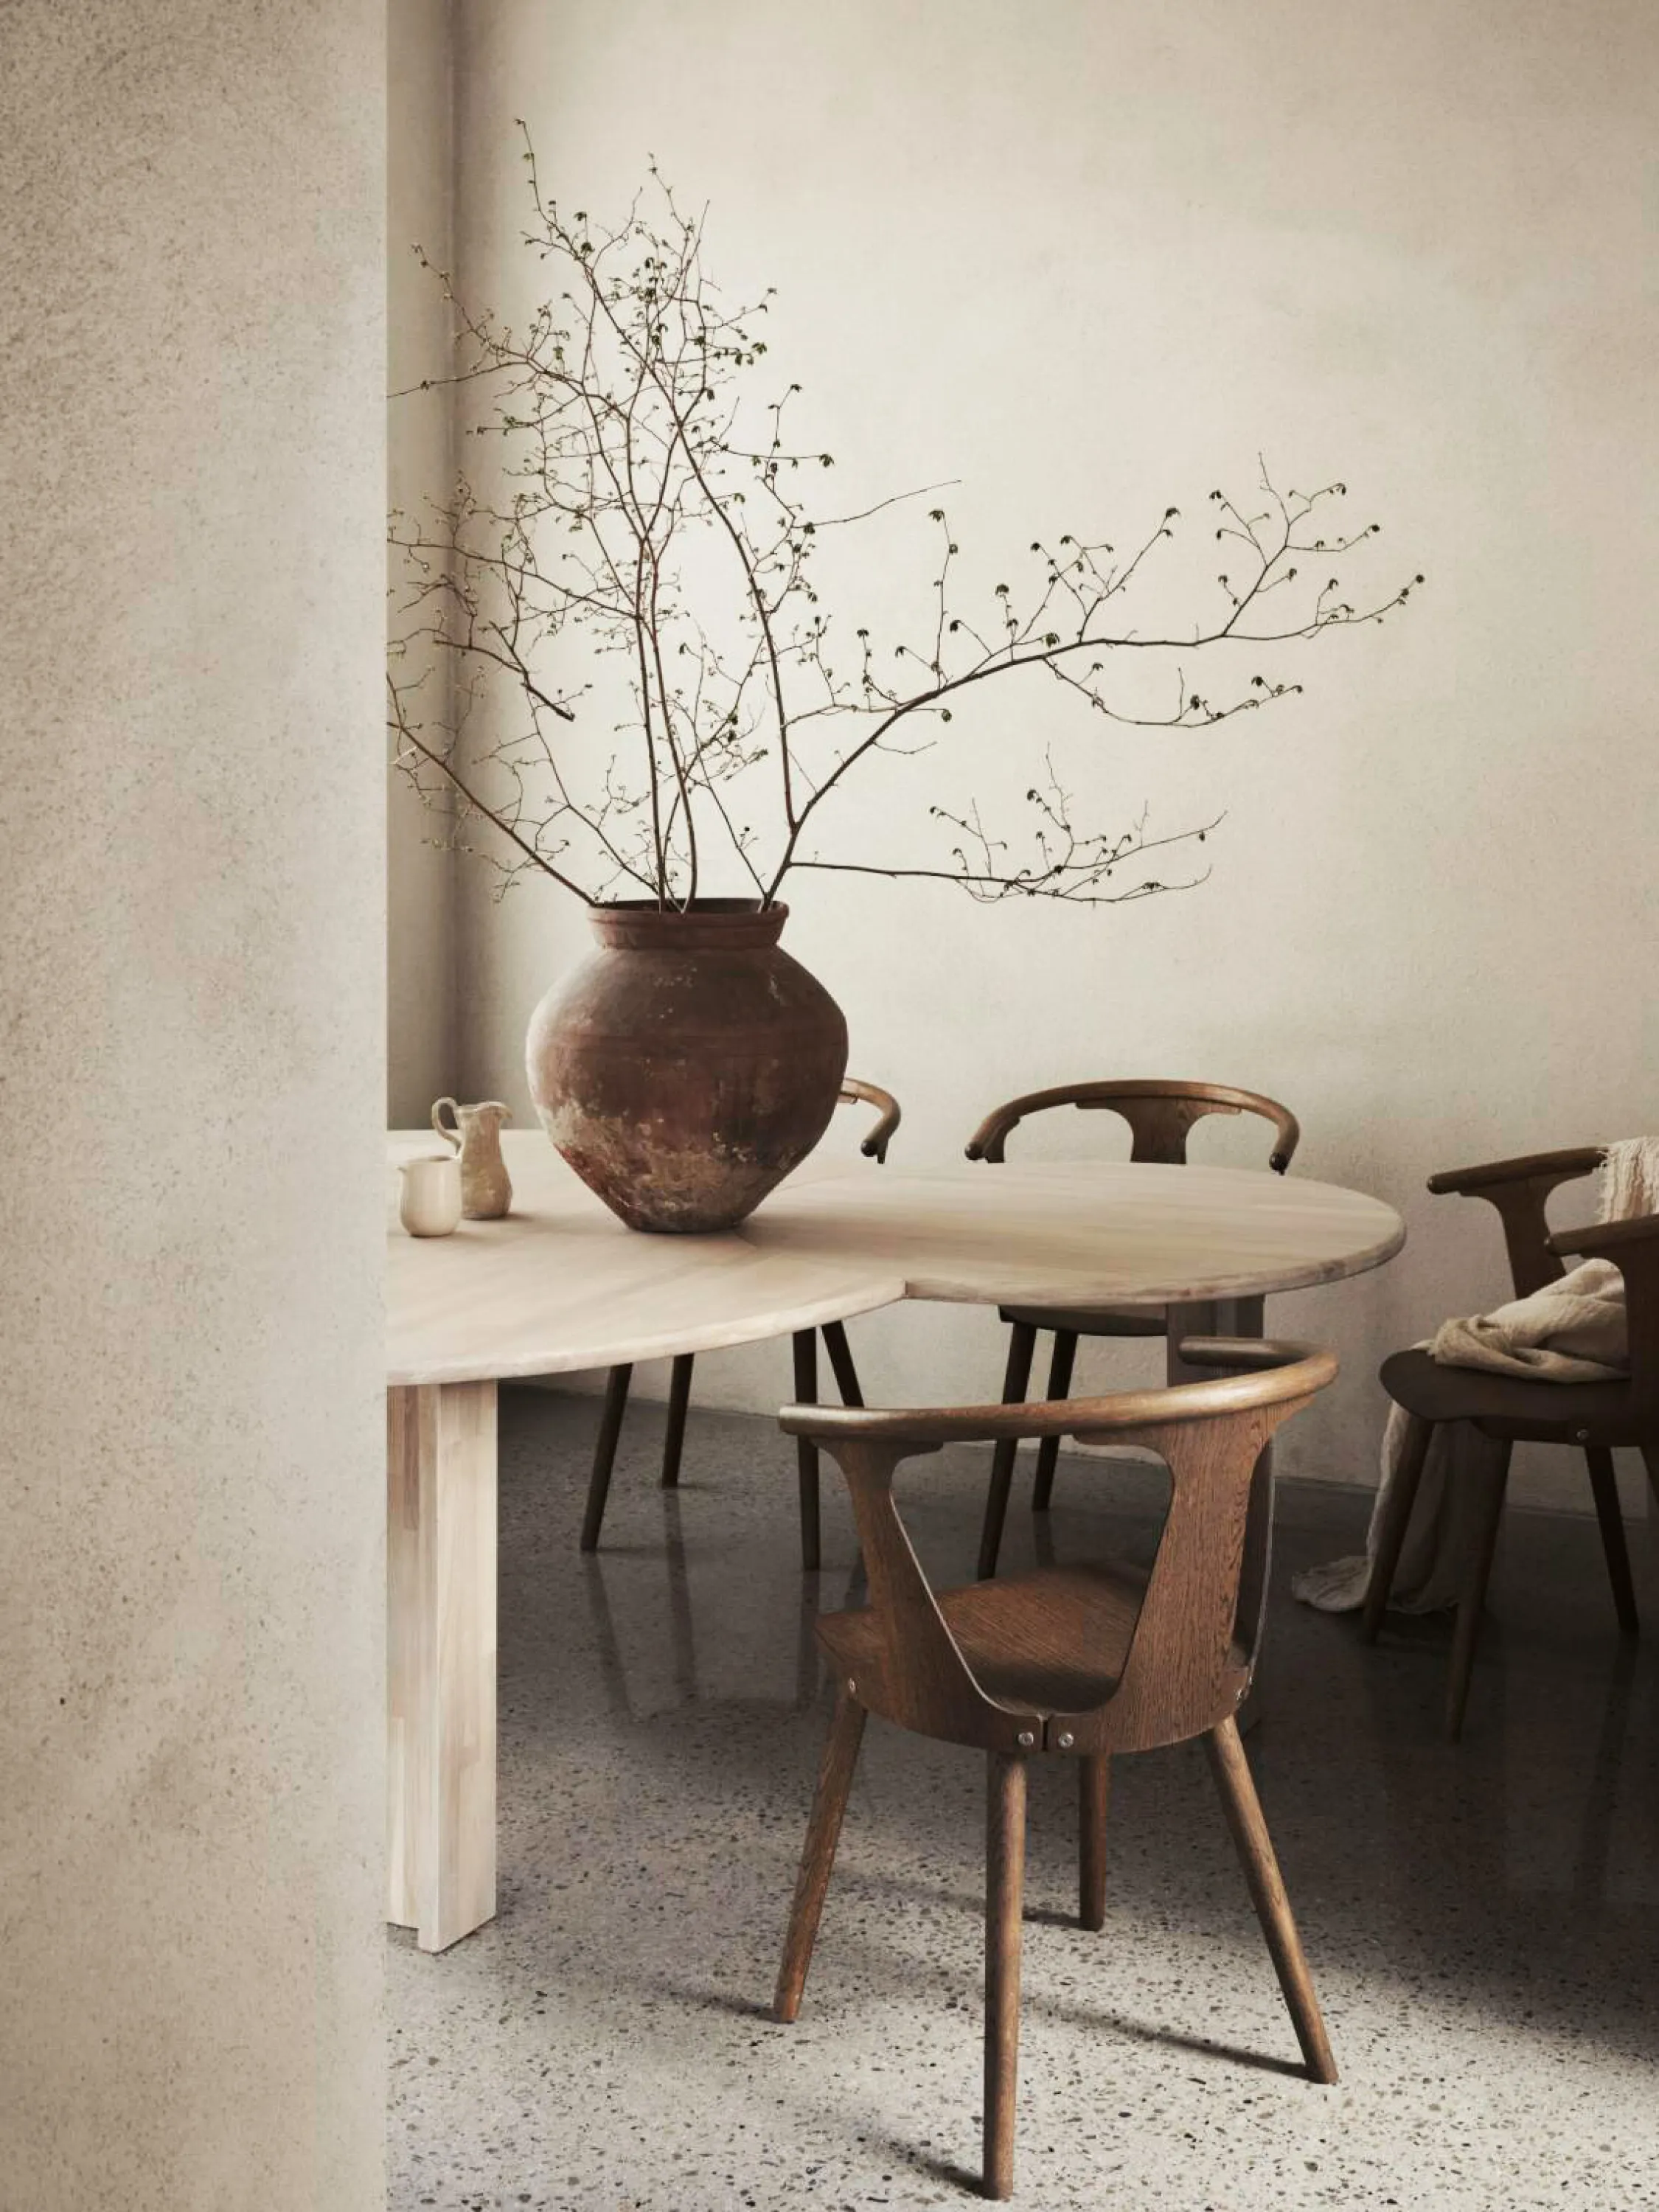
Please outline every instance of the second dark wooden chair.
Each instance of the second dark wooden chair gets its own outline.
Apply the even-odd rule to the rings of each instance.
[[[1603,1154],[1593,1146],[1538,1154],[1437,1174],[1427,1183],[1431,1193],[1475,1195],[1491,1203],[1501,1217],[1516,1297],[1528,1297],[1564,1274],[1561,1254],[1605,1257],[1618,1266],[1625,1279],[1630,1375],[1618,1382],[1562,1383],[1438,1364],[1419,1348],[1395,1353],[1381,1367],[1382,1386],[1409,1416],[1402,1455],[1381,1526],[1363,1616],[1364,1640],[1373,1642],[1379,1632],[1435,1427],[1443,1422],[1467,1420],[1501,1446],[1495,1466],[1484,1474],[1466,1583],[1459,1600],[1445,1705],[1445,1734],[1455,1741],[1462,1734],[1482,1612],[1495,1553],[1513,1444],[1522,1441],[1577,1445],[1585,1455],[1620,1629],[1633,1638],[1639,1625],[1612,1453],[1617,1445],[1638,1447],[1659,1500],[1659,1216],[1645,1216],[1552,1237],[1546,1218],[1546,1201],[1556,1187],[1595,1171]]]
[[[773,2002],[779,2021],[797,2018],[867,1713],[915,1733],[982,1750],[988,1760],[983,2137],[983,2193],[1006,2198],[1012,2185],[1027,1768],[1033,1757],[1074,1760],[1080,1802],[1080,1923],[1097,1931],[1105,1916],[1105,1830],[1110,1758],[1201,1736],[1310,2076],[1332,2083],[1337,2070],[1236,1723],[1260,1644],[1271,1521],[1271,1435],[1336,1373],[1334,1356],[1304,1346],[1186,1339],[1179,1349],[1188,1364],[1222,1370],[1215,1380],[1069,1403],[898,1412],[786,1407],[785,1431],[820,1443],[838,1462],[850,1489],[871,1592],[868,1609],[824,1615],[817,1630],[838,1683]],[[1026,1576],[935,1592],[914,1552],[893,1495],[899,1463],[946,1443],[1064,1435],[1147,1448],[1166,1464],[1172,1485],[1169,1510],[1150,1574],[1104,1561],[1051,1566]]]
[[[1289,1109],[1266,1096],[1228,1086],[1181,1079],[1093,1080],[1024,1095],[996,1109],[982,1121],[965,1147],[969,1159],[1002,1163],[1007,1135],[1027,1116],[1062,1106],[1115,1112],[1130,1125],[1132,1162],[1185,1165],[1188,1133],[1195,1122],[1210,1115],[1249,1113],[1272,1122],[1275,1134],[1269,1167],[1281,1176],[1287,1170],[1299,1139],[1299,1124]],[[999,1314],[1011,1329],[1003,1402],[1019,1402],[1027,1395],[1037,1334],[1045,1329],[1054,1333],[1047,1399],[1063,1400],[1070,1391],[1078,1342],[1081,1337],[1164,1339],[1168,1318],[1163,1307],[1117,1306],[1097,1309],[1003,1308]],[[994,1576],[1014,1469],[1015,1443],[1011,1438],[999,1446],[994,1462],[982,1528],[979,1569],[981,1579]],[[1039,1446],[1032,1498],[1033,1512],[1044,1511],[1050,1504],[1060,1437],[1046,1436]]]
[[[590,1553],[598,1547],[631,1382],[632,1364],[618,1364],[609,1370],[580,1537],[580,1550]],[[665,1490],[678,1486],[696,1354],[687,1353],[673,1358],[659,1483]],[[797,1449],[802,1569],[817,1571],[821,1557],[818,1461],[815,1447],[803,1438]],[[902,1115],[893,1095],[874,1085],[847,1078],[841,1087],[838,1103],[866,1103],[877,1109],[878,1120],[860,1144],[860,1152],[881,1164]],[[864,1402],[843,1323],[831,1321],[821,1329],[842,1403],[857,1407]],[[817,1394],[817,1331],[807,1328],[793,1334],[793,1393],[798,1402],[813,1402]]]

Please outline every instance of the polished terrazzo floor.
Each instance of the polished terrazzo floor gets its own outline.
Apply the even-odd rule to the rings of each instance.
[[[968,2202],[979,2150],[982,1823],[981,1760],[871,1723],[800,2022],[785,2030],[765,2016],[825,1716],[810,1617],[847,1601],[854,1549],[844,1499],[826,1462],[826,1571],[797,1571],[791,1449],[766,1421],[694,1413],[679,1495],[655,1489],[660,1410],[631,1411],[601,1553],[585,1561],[574,1546],[596,1401],[502,1390],[501,1917],[441,1958],[390,1937],[390,2206],[672,2212],[924,2206]],[[1040,2212],[1296,2212],[1330,2206],[1423,2212],[1622,2212],[1659,2204],[1659,1534],[1651,1519],[1631,1529],[1649,1643],[1620,1648],[1591,1522],[1519,1512],[1508,1519],[1462,1746],[1438,1737],[1447,1628],[1419,1622],[1364,1651],[1350,1622],[1308,1613],[1287,1597],[1289,1571],[1353,1545],[1364,1507],[1352,1494],[1301,1486],[1281,1492],[1272,1622],[1250,1753],[1344,2077],[1330,2090],[1307,2083],[1200,1753],[1193,1746],[1115,1763],[1106,1929],[1077,1929],[1070,1770],[1033,1776],[1016,2199]],[[1049,1540],[1059,1556],[1146,1542],[1152,1492],[1143,1468],[1063,1462]],[[907,1480],[919,1550],[942,1580],[972,1571],[983,1462],[970,1453],[915,1462]],[[1030,1559],[1034,1532],[1021,1477],[1006,1557]]]

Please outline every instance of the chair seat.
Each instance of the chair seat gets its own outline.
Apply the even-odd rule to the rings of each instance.
[[[1432,1423],[1468,1419],[1492,1436],[1510,1440],[1611,1444],[1639,1442],[1647,1430],[1632,1413],[1630,1386],[1625,1382],[1565,1383],[1508,1377],[1477,1369],[1439,1364],[1420,1348],[1395,1353],[1382,1364],[1379,1376],[1389,1395],[1410,1413]]]
[[[1022,1323],[1037,1330],[1063,1331],[1079,1336],[1163,1338],[1167,1333],[1165,1309],[1160,1306],[1107,1306],[1086,1309],[1052,1309],[1031,1307],[1000,1307],[1000,1319],[1010,1324]]]
[[[1007,1708],[1037,1717],[1089,1711],[1110,1698],[1121,1675],[1144,1598],[1146,1578],[1133,1569],[1081,1564],[1042,1569],[1023,1577],[975,1583],[937,1594],[939,1607],[973,1674],[987,1694]],[[824,1615],[817,1632],[840,1674],[860,1680],[860,1701],[881,1705],[882,1649],[873,1613],[862,1610]],[[1237,1664],[1247,1665],[1246,1655],[1236,1647]]]

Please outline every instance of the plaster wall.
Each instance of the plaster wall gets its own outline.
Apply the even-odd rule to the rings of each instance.
[[[416,243],[440,268],[451,265],[453,193],[452,0],[397,0],[388,17],[387,262],[388,500],[392,509],[421,516],[447,495],[455,471],[454,411],[447,389],[420,391],[421,382],[444,376],[450,367],[450,317],[438,288],[415,258]],[[388,792],[388,1127],[424,1126],[434,1098],[453,1091],[460,1079],[455,1052],[455,855],[446,844],[453,825],[447,810],[427,808],[404,775],[392,773]],[[428,664],[426,683],[447,697],[450,672]],[[394,592],[403,580],[395,560],[389,576]]]
[[[766,330],[779,383],[799,380],[799,434],[836,454],[841,507],[945,481],[953,532],[982,594],[1039,534],[1133,538],[1176,504],[1206,573],[1209,490],[1250,494],[1261,453],[1281,485],[1346,480],[1354,520],[1385,529],[1344,580],[1383,592],[1421,568],[1429,584],[1397,619],[1200,673],[1206,690],[1267,676],[1305,683],[1304,694],[1211,732],[1168,737],[1110,728],[1053,688],[989,689],[928,751],[851,781],[830,824],[836,850],[943,857],[925,805],[982,795],[1006,819],[1049,744],[1086,817],[1121,827],[1148,805],[1152,835],[1218,816],[1201,888],[1112,909],[975,905],[946,887],[823,873],[794,879],[787,941],[847,1008],[855,1070],[896,1090],[907,1115],[894,1159],[948,1159],[995,1099],[1075,1075],[1188,1073],[1258,1087],[1292,1103],[1306,1129],[1297,1170],[1378,1193],[1407,1214],[1408,1251],[1376,1276],[1275,1303],[1272,1325],[1335,1343],[1345,1377],[1286,1437],[1288,1472],[1370,1480],[1382,1354],[1501,1290],[1501,1249],[1482,1209],[1423,1194],[1433,1168],[1659,1127],[1651,992],[1655,517],[1633,489],[1653,450],[1650,366],[1659,339],[1644,175],[1659,114],[1659,26],[1630,0],[1331,10],[1305,0],[1151,11],[1122,0],[1059,0],[1018,12],[979,0],[685,8],[477,0],[459,27],[456,255],[471,295],[514,317],[535,298],[514,118],[531,123],[548,188],[598,212],[623,209],[653,154],[690,204],[708,204],[708,264],[733,295],[778,285]],[[458,1051],[466,1090],[526,1105],[520,1043],[533,1000],[585,942],[581,913],[552,887],[527,886],[498,907],[477,870],[458,877]],[[979,1398],[1000,1373],[1000,1334],[989,1316],[914,1307],[854,1328],[872,1400]],[[934,548],[921,517],[878,534],[829,602],[842,623],[921,627]],[[787,1389],[787,1353],[774,1346],[699,1362],[700,1391],[715,1402],[772,1407]],[[1109,1143],[1105,1127],[1066,1116],[1030,1133],[1032,1153]],[[1553,1456],[1524,1469],[1523,1495],[1577,1499],[1583,1479]],[[1194,1157],[1260,1163],[1246,1126],[1210,1123]],[[1133,1352],[1094,1355],[1082,1383],[1145,1371]]]
[[[18,0],[0,10],[0,271],[5,295],[3,802],[4,1393],[0,1394],[0,2202],[35,2211],[368,2212],[384,2199],[381,2038],[383,1484],[381,1370],[384,816],[380,747],[384,376],[384,9],[364,0],[283,0],[247,10],[183,0],[100,8]]]

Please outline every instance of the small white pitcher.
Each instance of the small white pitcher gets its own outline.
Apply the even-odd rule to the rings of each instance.
[[[470,1220],[494,1219],[507,1215],[512,1202],[512,1187],[501,1150],[499,1132],[502,1124],[512,1120],[511,1109],[502,1102],[495,1101],[464,1105],[447,1096],[434,1103],[431,1116],[434,1130],[459,1150],[464,1217]],[[452,1120],[445,1121],[446,1109]]]
[[[414,1237],[440,1237],[453,1233],[462,1218],[461,1164],[453,1153],[416,1158],[400,1164],[399,1218],[404,1230]]]

